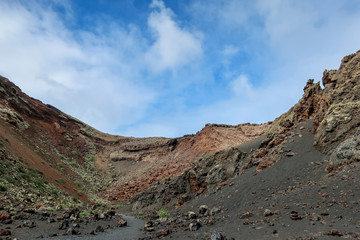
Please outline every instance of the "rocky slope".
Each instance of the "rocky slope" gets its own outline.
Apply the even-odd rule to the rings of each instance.
[[[0,77],[0,123],[1,183],[2,205],[23,205],[22,199],[28,196],[30,200],[29,205],[39,204],[46,205],[57,198],[58,194],[64,195],[64,203],[93,202],[104,202],[99,194],[113,200],[125,200],[146,189],[152,184],[165,178],[178,175],[191,166],[192,162],[205,154],[211,154],[219,150],[234,146],[260,135],[267,129],[268,124],[257,125],[253,124],[245,124],[233,126],[209,124],[202,130],[196,134],[173,139],[159,138],[137,138],[116,136],[102,133],[53,107],[28,96],[6,78]],[[49,192],[46,197],[41,193],[45,188]]]

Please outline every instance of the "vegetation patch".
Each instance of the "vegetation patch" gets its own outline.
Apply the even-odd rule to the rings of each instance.
[[[8,186],[4,184],[0,184],[0,191],[4,192],[7,191],[8,191]]]
[[[170,214],[164,209],[162,209],[157,212],[157,213],[159,217],[164,218],[170,217]]]

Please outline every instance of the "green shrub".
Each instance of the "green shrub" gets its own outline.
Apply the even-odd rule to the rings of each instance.
[[[20,173],[19,176],[19,178],[26,180],[30,180],[30,175],[26,173]]]
[[[208,152],[204,154],[203,157],[203,158],[207,158],[213,155],[213,153],[212,152]]]
[[[4,179],[9,183],[15,184],[15,179],[12,177],[8,175],[4,175],[6,176],[3,176],[3,180]]]
[[[80,212],[79,216],[82,217],[86,217],[90,216],[90,213],[88,212]]]
[[[14,163],[10,161],[5,161],[2,163],[6,166],[5,167],[9,168],[14,166]]]
[[[143,211],[139,211],[138,215],[140,216],[144,215],[144,212]]]
[[[8,186],[3,184],[0,184],[0,191],[4,191],[2,192],[8,191]]]
[[[61,184],[64,184],[65,183],[64,179],[60,178],[56,179],[55,181]]]
[[[168,212],[164,209],[162,209],[157,212],[157,213],[159,217],[164,218],[169,217],[170,216]]]
[[[21,166],[17,166],[16,170],[20,173],[24,173],[27,171]]]
[[[78,163],[74,162],[70,162],[69,165],[73,167],[77,167],[78,165]]]
[[[42,172],[37,170],[37,169],[32,168],[28,168],[27,171],[28,174],[32,177],[37,177],[38,173],[41,172],[43,174]]]
[[[42,178],[37,178],[33,180],[33,182],[36,186],[40,188],[44,187],[45,184],[48,184],[48,181]]]

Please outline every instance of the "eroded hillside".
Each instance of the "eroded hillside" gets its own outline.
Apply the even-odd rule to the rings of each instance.
[[[173,139],[161,138],[143,138],[123,137],[102,133],[50,105],[45,104],[28,96],[6,78],[0,77],[0,127],[2,184],[4,191],[0,192],[8,202],[16,202],[20,203],[23,198],[29,198],[29,205],[35,204],[45,205],[58,198],[59,194],[63,196],[63,203],[92,202],[101,202],[103,195],[112,200],[126,200],[164,178],[177,176],[190,167],[193,162],[204,155],[211,155],[217,151],[237,145],[259,136],[268,128],[268,124],[244,124],[233,126],[209,124],[202,130],[196,134]],[[44,189],[48,189],[45,195],[41,194]],[[15,170],[20,168],[25,170]]]

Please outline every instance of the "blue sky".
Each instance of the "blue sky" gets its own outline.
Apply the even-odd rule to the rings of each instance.
[[[125,0],[121,1],[93,0],[44,0],[40,1],[0,0],[0,74],[10,79],[29,95],[54,106],[102,131],[114,134],[139,137],[152,136],[176,137],[197,132],[207,123],[237,124],[247,122],[260,123],[270,121],[293,106],[301,96],[307,79],[321,80],[323,69],[337,69],[342,57],[360,49],[360,1],[354,0],[212,0],[173,0],[165,1]]]

